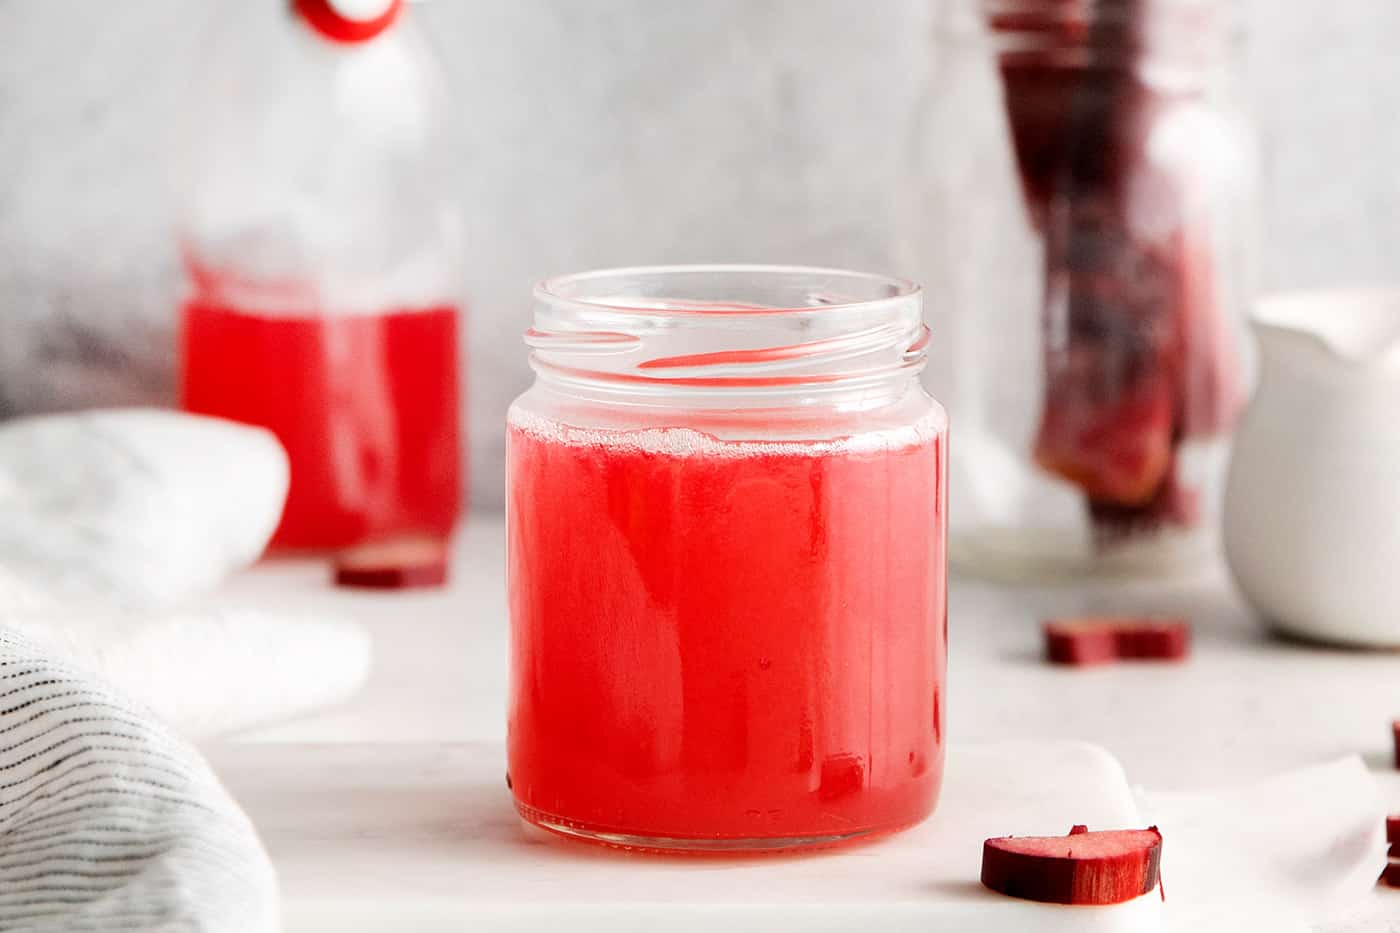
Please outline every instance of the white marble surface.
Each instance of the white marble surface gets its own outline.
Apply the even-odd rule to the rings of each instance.
[[[867,928],[899,933],[1023,933],[1154,933],[1163,907],[1156,892],[1110,908],[1050,906],[995,895],[978,884],[982,840],[1014,826],[1023,833],[1065,834],[1067,813],[1092,826],[1136,825],[1140,817],[1118,764],[1102,750],[1080,743],[1020,742],[962,746],[950,762],[939,811],[921,826],[871,846],[793,858],[665,858],[629,855],[557,840],[520,825],[503,784],[504,756],[499,742],[452,745],[269,745],[225,747],[213,756],[222,776],[253,818],[280,872],[287,928],[294,933],[348,933],[376,931],[530,933],[566,926],[581,933],[664,930],[670,933],[708,933],[718,927],[738,933],[831,933]]]
[[[960,579],[952,586],[949,724],[951,746],[1022,740],[1082,740],[1102,745],[1122,762],[1128,782],[1158,791],[1229,786],[1357,752],[1366,757],[1392,809],[1400,810],[1400,774],[1391,769],[1390,719],[1400,711],[1400,654],[1346,652],[1301,646],[1271,639],[1232,594],[1218,572],[1174,585],[1007,589]],[[371,595],[329,588],[326,568],[296,563],[265,565],[235,580],[224,595],[233,603],[332,610],[357,617],[375,639],[375,666],[367,689],[342,707],[240,737],[259,746],[241,753],[236,743],[216,751],[238,789],[254,785],[239,775],[295,772],[299,760],[321,769],[343,764],[348,780],[366,783],[342,804],[371,814],[359,835],[335,823],[356,870],[397,874],[374,854],[385,837],[410,845],[389,830],[397,796],[374,794],[374,773],[394,781],[382,762],[399,757],[420,762],[440,745],[472,745],[491,762],[479,787],[455,801],[443,784],[402,791],[428,809],[484,807],[509,823],[508,800],[499,785],[506,677],[506,625],[502,522],[473,515],[459,543],[453,585],[445,591]],[[1040,660],[1039,620],[1045,615],[1085,611],[1181,611],[1195,622],[1197,641],[1192,660],[1181,666],[1124,666],[1092,670],[1053,669]],[[300,838],[287,808],[317,800],[314,786],[277,802],[255,795],[247,800],[256,820],[265,805],[274,851],[286,844],[295,856],[293,878],[315,875],[319,841]],[[1367,905],[1364,923],[1327,930],[1400,929],[1400,896],[1386,892]],[[450,838],[419,822],[411,834],[451,863]],[[456,916],[455,907],[429,904],[438,922]],[[335,877],[319,877],[314,888],[327,897]],[[330,903],[290,909],[334,910]],[[289,888],[289,903],[295,901],[298,881]],[[356,779],[356,760],[369,770]]]

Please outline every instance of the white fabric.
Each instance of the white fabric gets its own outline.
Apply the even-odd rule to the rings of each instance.
[[[142,607],[169,605],[209,590],[231,572],[256,561],[279,520],[288,484],[288,461],[279,443],[269,432],[220,420],[151,409],[123,409],[23,418],[0,424],[0,597],[22,585],[30,602],[39,594],[65,600],[80,599]]]
[[[0,425],[0,930],[268,933],[278,928],[275,877],[253,829],[196,752],[167,732],[166,722],[185,735],[206,737],[341,700],[363,683],[369,664],[369,640],[361,628],[337,619],[191,607],[187,604],[260,556],[281,514],[288,483],[287,459],[271,433],[222,421],[161,411],[117,410],[29,418]]]
[[[6,612],[0,609],[0,624],[16,630],[88,670],[147,707],[185,737],[201,739],[266,723],[345,700],[364,684],[370,665],[370,639],[362,627],[339,619],[308,615],[275,614],[245,609],[187,610],[156,614],[70,610],[35,612]]]
[[[0,608],[16,611],[37,611],[54,607],[55,598],[28,582],[24,575],[0,564]]]
[[[1314,929],[1347,929],[1332,923],[1337,911],[1354,911],[1368,899],[1387,860],[1384,833],[1385,810],[1375,781],[1359,758],[1353,757],[1276,776],[1251,785],[1208,792],[1136,792],[1144,821],[1159,826],[1164,836],[1162,875],[1165,884],[1168,930],[1204,933],[1267,930],[1271,933],[1302,933]]]
[[[370,645],[364,629],[343,620],[230,610],[173,608],[202,594],[261,555],[281,514],[288,483],[287,457],[271,433],[226,421],[158,410],[116,409],[18,419],[0,425],[0,623],[23,632],[68,660],[98,674],[188,736],[206,737],[270,721],[342,700],[360,686],[368,674]]]
[[[0,630],[0,773],[0,929],[30,933],[142,931],[146,933],[269,933],[278,929],[276,884],[272,869],[252,827],[199,756],[141,709],[92,677],[11,632]]]

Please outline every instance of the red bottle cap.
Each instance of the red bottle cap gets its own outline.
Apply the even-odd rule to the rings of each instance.
[[[346,43],[357,43],[371,40],[390,27],[401,12],[403,0],[293,0],[294,9],[320,34],[334,41]]]

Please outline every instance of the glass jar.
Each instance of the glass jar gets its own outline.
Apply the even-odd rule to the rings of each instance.
[[[259,0],[233,8],[201,65],[173,167],[179,189],[178,237],[188,285],[180,315],[180,401],[186,410],[268,427],[288,451],[291,469],[288,500],[272,545],[281,550],[334,551],[406,538],[441,545],[458,520],[461,491],[459,407],[460,225],[453,195],[447,94],[434,56],[398,0]]]
[[[536,288],[535,321],[526,338],[537,380],[510,409],[508,434],[508,548],[512,629],[508,775],[522,817],[553,832],[614,845],[651,850],[761,851],[834,844],[908,827],[931,813],[942,777],[946,618],[945,551],[946,415],[918,384],[927,345],[919,288],[909,282],[847,272],[785,267],[706,266],[616,270],[552,278]]]
[[[946,4],[944,72],[931,88],[919,157],[932,175],[934,234],[926,277],[951,316],[954,381],[949,400],[961,437],[950,468],[958,491],[952,517],[952,554],[959,565],[1000,575],[1111,571],[1155,572],[1209,555],[1216,538],[1227,441],[1246,390],[1240,334],[1253,280],[1254,149],[1231,100],[1229,7],[1213,0],[972,0]]]

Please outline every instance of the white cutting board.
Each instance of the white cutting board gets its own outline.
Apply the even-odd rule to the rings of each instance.
[[[982,842],[987,836],[1065,834],[1075,822],[1103,829],[1138,827],[1140,818],[1120,765],[1101,748],[1077,743],[1014,743],[951,747],[942,799],[933,818],[914,830],[869,845],[806,856],[736,859],[655,857],[604,850],[525,829],[515,815],[504,783],[504,753],[500,745],[281,745],[229,744],[210,750],[214,765],[256,824],[280,874],[288,933],[515,931],[730,933],[879,930],[883,933],[1153,931],[1159,927],[1161,906],[1157,893],[1115,907],[1070,907],[1036,904],[992,894],[978,883]]]

